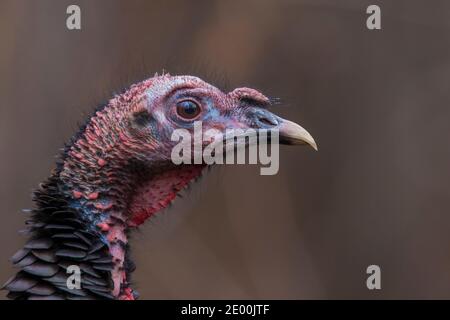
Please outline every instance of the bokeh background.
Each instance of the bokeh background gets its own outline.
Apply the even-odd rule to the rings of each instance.
[[[26,241],[17,233],[26,218],[19,210],[31,207],[30,192],[49,174],[59,150],[93,108],[126,85],[164,70],[172,73],[197,75],[227,90],[239,86],[255,87],[284,102],[276,110],[280,115],[300,123],[312,133],[319,145],[319,153],[307,148],[282,147],[279,174],[274,176],[260,176],[258,166],[223,166],[214,169],[169,211],[147,223],[132,238],[133,255],[138,267],[134,275],[135,287],[144,299],[200,298],[347,299],[450,298],[450,2],[446,0],[422,1],[309,0],[199,1],[75,0],[47,1],[0,0],[0,282],[6,281],[14,271],[7,259]],[[377,3],[382,9],[382,31],[369,31],[366,27],[366,7]],[[77,3],[82,9],[82,31],[66,30],[66,7]],[[370,291],[366,288],[366,267],[372,264],[380,265],[382,273],[382,290]]]

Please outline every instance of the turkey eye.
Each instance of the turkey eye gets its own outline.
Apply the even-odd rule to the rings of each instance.
[[[200,106],[195,102],[191,100],[185,100],[177,103],[177,114],[181,117],[185,119],[192,119],[198,116],[201,111]]]

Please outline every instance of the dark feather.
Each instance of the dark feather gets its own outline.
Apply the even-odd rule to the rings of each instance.
[[[32,295],[27,298],[30,300],[65,300],[64,296],[60,294],[53,294],[55,295],[44,296],[36,295]]]
[[[92,260],[93,263],[111,263],[112,261],[111,257],[103,257],[96,259]]]
[[[99,241],[97,241],[97,242],[93,244],[88,253],[89,254],[91,254],[97,251],[106,246],[103,242]]]
[[[74,248],[80,249],[84,251],[86,251],[90,248],[84,244],[80,243],[81,242],[71,241],[65,241],[63,244],[63,245]]]
[[[18,299],[20,299],[23,295],[23,293],[19,292],[9,292],[6,297],[9,299],[13,300]]]
[[[98,298],[91,295],[81,296],[71,295],[67,295],[67,299],[70,300],[98,300]]]
[[[28,294],[29,293],[37,295],[52,295],[56,290],[54,286],[44,283],[40,283],[27,290]]]
[[[104,292],[93,290],[89,290],[94,293],[95,293],[95,294],[105,298],[111,299],[115,299],[115,298],[112,294]]]
[[[74,233],[75,237],[76,236],[85,242],[90,246],[92,246],[92,242],[84,235],[81,232],[77,231],[75,232]]]
[[[86,252],[81,250],[69,249],[60,249],[55,252],[56,257],[57,256],[69,258],[80,259],[85,257],[86,256]]]
[[[67,230],[74,230],[74,228],[70,226],[62,224],[49,224],[45,226],[44,229],[50,229]]]
[[[36,262],[32,264],[24,267],[23,270],[24,271],[30,274],[42,277],[50,277],[57,273],[59,269],[58,265],[41,262]]]
[[[88,282],[91,284],[99,286],[110,286],[111,284],[109,281],[95,277],[88,275],[84,275],[82,278],[83,281]]]
[[[103,286],[89,285],[83,285],[83,288],[89,290],[89,291],[98,292],[111,292],[111,289]]]
[[[101,253],[97,252],[96,253],[90,254],[86,256],[84,260],[92,260],[101,258],[103,255]]]
[[[66,284],[68,276],[64,271],[61,270],[54,275],[50,277],[45,278],[43,279],[51,283],[58,284]]]
[[[38,259],[35,256],[30,253],[21,260],[15,264],[14,265],[14,266],[22,268],[31,264],[35,262]]]
[[[58,259],[55,254],[53,250],[32,250],[33,255],[37,257],[37,258],[46,262],[53,263],[57,262]]]
[[[38,281],[28,276],[25,276],[17,275],[3,287],[6,289],[10,291],[19,292],[25,291],[31,288],[36,285],[37,285]]]
[[[29,241],[25,244],[25,248],[30,249],[48,249],[53,245],[53,241],[50,239],[46,238],[42,238],[40,239],[33,239]]]
[[[52,235],[52,238],[55,239],[78,239],[78,237],[71,233],[60,233]]]
[[[30,251],[30,249],[27,249],[23,248],[18,251],[12,256],[10,260],[15,264],[16,263],[26,256]]]
[[[70,289],[65,285],[59,286],[58,284],[57,288],[61,290],[69,293],[74,295],[81,296],[87,296],[88,294],[85,290],[81,289],[75,289],[77,288],[71,289]]]
[[[86,273],[94,277],[99,278],[101,277],[101,275],[89,265],[85,263],[81,263],[80,266],[81,270]]]
[[[101,264],[94,264],[93,267],[94,269],[106,271],[111,271],[113,268],[114,267],[112,263],[108,264],[103,263]]]

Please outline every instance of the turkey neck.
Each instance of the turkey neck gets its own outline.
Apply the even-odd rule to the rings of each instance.
[[[134,299],[133,291],[129,287],[130,274],[134,268],[129,268],[130,264],[128,236],[131,231],[157,212],[167,207],[180,191],[201,174],[204,165],[188,165],[176,166],[169,162],[153,162],[135,157],[127,158],[117,149],[111,154],[100,157],[98,152],[78,152],[71,149],[61,163],[60,170],[57,175],[59,179],[59,188],[67,199],[70,207],[76,210],[85,223],[84,228],[93,232],[108,246],[113,265],[111,275],[114,286],[111,294],[120,299]]]

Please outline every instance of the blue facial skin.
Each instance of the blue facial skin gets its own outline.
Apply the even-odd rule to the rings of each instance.
[[[230,113],[226,114],[222,114],[215,106],[212,100],[211,99],[207,99],[205,104],[203,105],[206,105],[206,110],[204,111],[204,115],[202,119],[201,120],[205,122],[221,123],[223,124],[225,128],[229,127],[230,126],[226,124],[230,122]]]
[[[206,105],[207,105],[207,110],[203,118],[203,121],[208,121],[212,119],[214,119],[216,122],[218,118],[219,119],[223,118],[220,114],[220,112],[216,109],[212,103],[213,102],[208,101]]]

